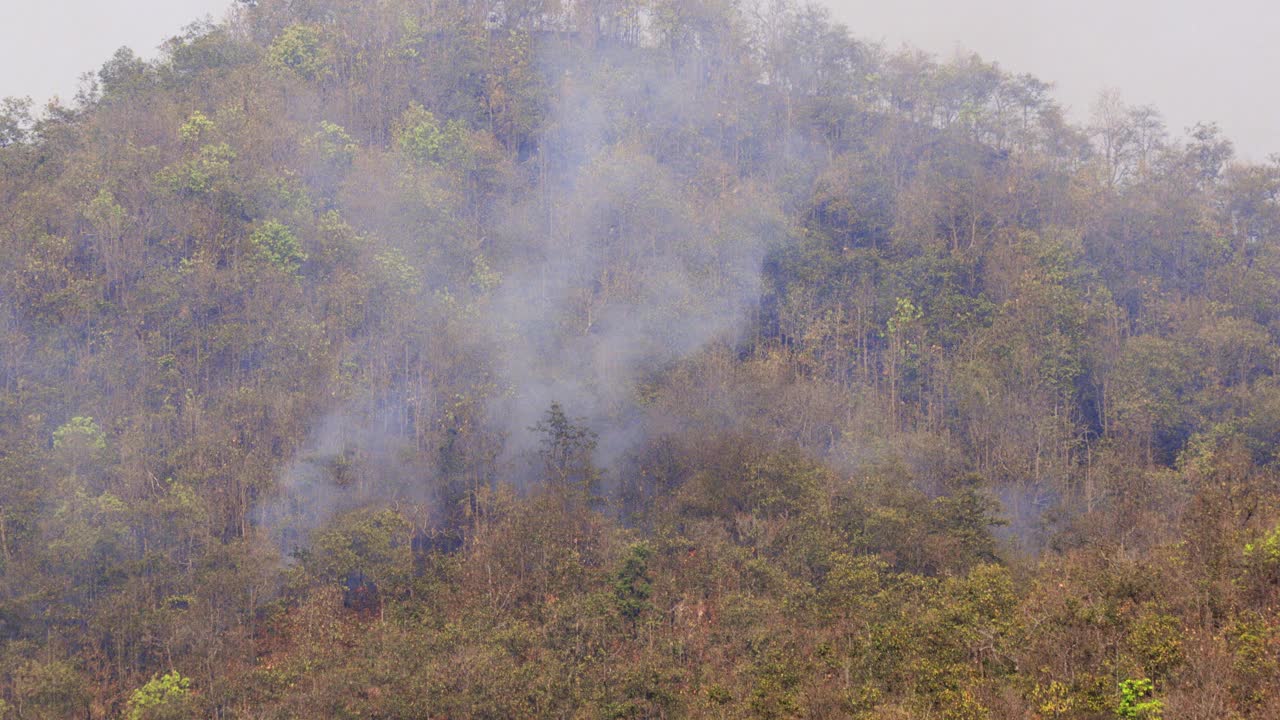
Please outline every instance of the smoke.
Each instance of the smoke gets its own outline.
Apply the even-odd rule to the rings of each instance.
[[[607,468],[645,437],[645,411],[638,400],[637,383],[716,341],[735,342],[749,312],[758,303],[764,255],[786,235],[782,211],[712,159],[718,156],[705,119],[698,116],[696,67],[637,70],[635,62],[617,68],[604,53],[563,66],[564,58],[549,52],[543,58],[545,76],[561,78],[541,160],[551,169],[541,197],[517,211],[523,220],[508,229],[514,243],[527,249],[529,261],[507,276],[492,304],[491,326],[498,330],[499,366],[510,393],[492,402],[489,414],[507,436],[509,454],[528,449],[536,440],[528,430],[555,400],[601,435],[597,460]],[[694,156],[664,152],[673,135],[684,136]]]
[[[528,431],[553,400],[562,403],[572,414],[584,417],[601,436],[599,461],[607,465],[642,438],[642,412],[637,400],[637,382],[717,340],[734,342],[759,294],[761,265],[766,248],[781,232],[765,220],[754,228],[747,207],[709,208],[712,217],[692,217],[683,209],[682,188],[672,172],[642,151],[628,146],[609,146],[592,153],[567,186],[550,233],[538,239],[538,260],[507,276],[492,303],[491,326],[496,329],[501,376],[512,392],[493,403],[491,415],[518,451],[534,440]]]
[[[350,404],[324,416],[313,429],[306,444],[289,460],[277,478],[275,496],[258,506],[257,520],[280,545],[281,552],[288,556],[306,543],[308,533],[338,514],[373,504],[398,506],[413,511],[408,513],[420,524],[432,522],[438,499],[437,471],[418,459],[403,434],[390,432],[372,421],[371,405]]]
[[[647,437],[653,419],[641,398],[640,384],[713,343],[736,343],[759,299],[764,256],[788,235],[784,214],[774,198],[724,163],[711,131],[717,122],[712,105],[700,99],[696,64],[639,69],[634,57],[615,65],[606,53],[566,53],[554,42],[535,46],[540,75],[549,79],[552,102],[528,165],[536,167],[538,178],[481,212],[494,220],[489,243],[498,280],[468,320],[469,343],[479,339],[478,361],[491,371],[496,389],[483,405],[484,423],[503,442],[496,465],[510,481],[523,482],[537,467],[529,456],[541,440],[533,429],[554,401],[598,434],[597,463],[607,471]],[[337,512],[364,504],[411,500],[432,503],[433,468],[401,458],[402,434],[375,429],[359,402],[326,415],[278,480],[279,496],[260,513],[267,528],[316,527]],[[422,307],[423,317],[439,309]]]

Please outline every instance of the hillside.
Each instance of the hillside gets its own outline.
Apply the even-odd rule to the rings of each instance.
[[[1212,123],[1170,134],[1155,110],[1102,97],[1087,128],[1066,123],[1048,84],[973,56],[947,61],[860,41],[815,6],[711,0],[514,0],[493,4],[443,0],[242,0],[227,22],[189,26],[149,62],[122,48],[63,106],[0,105],[0,718],[1143,718],[1280,718],[1280,203],[1280,163],[1244,164]]]

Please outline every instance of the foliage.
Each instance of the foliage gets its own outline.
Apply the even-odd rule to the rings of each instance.
[[[207,144],[199,148],[194,155],[185,161],[161,170],[157,177],[158,183],[173,193],[188,196],[199,196],[208,194],[216,188],[220,182],[228,181],[231,171],[231,164],[237,157],[237,153],[226,143]]]
[[[211,131],[215,128],[215,122],[200,111],[196,111],[180,126],[178,134],[180,139],[185,142],[196,142],[200,140],[201,136]]]
[[[182,676],[176,671],[171,671],[162,676],[156,676],[133,692],[129,699],[125,717],[129,720],[144,720],[186,717],[182,702],[189,696],[191,680]]]
[[[328,121],[320,121],[319,130],[310,138],[309,143],[332,168],[339,169],[348,168],[353,162],[358,146],[355,141],[342,126]]]
[[[1143,678],[1122,680],[1119,686],[1120,692],[1120,698],[1117,710],[1117,716],[1121,718],[1149,718],[1153,720],[1157,720],[1162,717],[1163,705],[1161,701],[1150,697],[1153,690],[1153,685],[1150,679]]]
[[[600,480],[599,470],[595,467],[593,456],[597,446],[598,437],[596,433],[581,423],[583,419],[571,420],[559,402],[553,402],[547,410],[543,419],[530,429],[542,435],[539,453],[544,465],[547,481],[561,488],[572,488],[588,496],[597,490]]]
[[[102,450],[107,446],[104,434],[92,417],[82,416],[76,416],[56,429],[52,437],[54,448],[75,448],[80,447],[98,450]]]
[[[321,30],[317,25],[300,23],[286,27],[267,49],[267,57],[273,66],[291,71],[307,80],[316,80],[322,77],[327,70],[327,57],[321,42]]]
[[[1280,717],[1276,603],[1280,596],[1280,164],[1240,160],[1213,126],[1171,135],[1155,112],[1106,96],[1088,125],[1072,125],[1043,82],[973,56],[944,61],[859,41],[817,7],[787,2],[439,3],[257,0],[175,35],[153,61],[120,49],[66,106],[0,101],[0,717],[814,717]]]
[[[257,227],[250,236],[249,241],[261,258],[284,274],[295,274],[307,259],[307,255],[303,250],[300,242],[289,226],[275,220],[268,220]]]
[[[454,120],[441,124],[433,114],[415,102],[398,118],[394,132],[396,147],[409,160],[420,165],[438,164],[447,160],[457,162],[464,151],[465,127],[460,121]]]
[[[617,571],[612,581],[613,590],[619,613],[624,619],[633,624],[648,610],[652,607],[649,603],[652,592],[651,578],[648,573],[648,563],[653,550],[645,543],[637,543],[630,547],[621,567]]]

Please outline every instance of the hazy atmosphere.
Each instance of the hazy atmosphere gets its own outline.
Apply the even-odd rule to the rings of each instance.
[[[9,5],[0,46],[0,358],[0,720],[294,720],[301,718],[504,720],[1275,720],[1280,714],[1280,158],[1273,159],[1271,9],[1243,5],[1206,15],[1163,3],[847,3],[834,9],[797,0],[251,0],[228,7],[195,3]]]
[[[922,0],[834,0],[828,4],[855,36],[881,40],[892,48],[905,43],[946,57],[959,49],[975,51],[1011,72],[1028,72],[1056,85],[1055,96],[1070,109],[1073,119],[1084,120],[1097,93],[1106,88],[1117,88],[1129,104],[1155,106],[1165,117],[1169,129],[1176,134],[1198,122],[1217,121],[1243,154],[1258,162],[1280,149],[1280,85],[1271,80],[1280,63],[1280,8],[1265,0],[1225,0],[1211,4],[1187,0]]]
[[[1266,0],[1225,0],[1211,4],[1186,0],[903,0],[829,0],[824,3],[856,38],[882,42],[891,50],[907,44],[947,59],[958,51],[973,51],[1015,73],[1029,73],[1055,85],[1054,95],[1076,121],[1084,121],[1099,91],[1117,88],[1128,104],[1156,106],[1175,135],[1198,122],[1218,122],[1243,157],[1259,162],[1280,149],[1280,83],[1274,82],[1274,69],[1280,65],[1280,9]],[[69,100],[81,73],[94,70],[123,44],[144,57],[153,57],[156,46],[196,18],[209,16],[217,21],[231,4],[225,0],[56,0],[45,3],[11,3],[0,26],[0,96],[30,96],[39,103],[56,94]]]

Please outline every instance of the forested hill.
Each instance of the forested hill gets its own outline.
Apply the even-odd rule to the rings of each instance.
[[[861,42],[816,7],[723,0],[263,0],[240,4],[225,23],[191,25],[150,62],[122,49],[86,80],[75,102],[41,110],[6,99],[0,118],[0,718],[1066,718],[1280,718],[1280,489],[1276,486],[1280,415],[1280,164],[1244,165],[1212,124],[1169,133],[1154,110],[1104,96],[1086,128],[1068,124],[1045,83],[972,56],[947,61]]]

